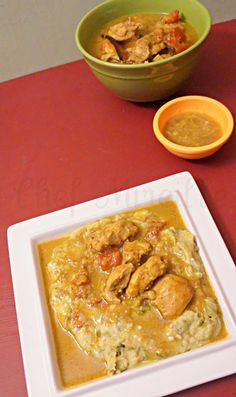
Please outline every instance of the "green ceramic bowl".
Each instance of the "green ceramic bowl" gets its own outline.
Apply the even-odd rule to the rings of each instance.
[[[161,99],[169,96],[176,92],[190,76],[196,66],[199,55],[199,51],[210,30],[211,24],[211,18],[208,11],[201,3],[196,0],[108,0],[95,7],[83,17],[76,30],[76,43],[83,56],[97,78],[101,82],[114,93],[123,99],[140,102],[151,101]],[[167,13],[176,9],[179,10],[196,30],[199,38],[191,47],[179,54],[167,59],[157,62],[147,64],[127,65],[114,64],[102,61],[89,54],[88,45],[94,33],[106,23],[117,17],[141,13]]]

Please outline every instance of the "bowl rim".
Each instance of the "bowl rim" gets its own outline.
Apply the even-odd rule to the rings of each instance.
[[[127,69],[141,69],[151,67],[156,64],[161,65],[167,63],[171,60],[175,60],[199,47],[204,41],[208,35],[211,28],[212,19],[208,9],[200,1],[196,0],[185,0],[195,4],[204,11],[206,18],[206,22],[207,26],[204,32],[198,40],[188,48],[180,53],[172,56],[169,58],[162,60],[144,64],[117,64],[104,61],[99,59],[87,52],[81,44],[79,38],[79,34],[82,27],[86,20],[93,14],[97,12],[97,10],[101,9],[105,7],[111,3],[115,3],[116,0],[106,0],[93,8],[85,14],[76,27],[75,36],[76,45],[81,52],[85,58],[102,66],[108,66],[109,68],[116,69],[122,68]],[[134,15],[133,13],[129,15]]]
[[[199,95],[190,95],[186,96],[182,96],[169,101],[159,108],[155,114],[153,120],[153,127],[154,133],[159,142],[169,149],[178,153],[189,154],[198,154],[206,152],[219,147],[223,145],[230,137],[233,131],[234,123],[233,115],[229,109],[221,102],[213,98],[205,96]],[[197,100],[202,102],[206,104],[210,103],[216,106],[221,108],[225,115],[227,119],[228,123],[227,129],[222,132],[222,136],[218,139],[210,144],[201,146],[194,147],[190,146],[183,146],[172,142],[166,138],[160,130],[158,126],[158,122],[160,117],[165,111],[167,109],[174,104],[181,102],[187,102],[190,100]]]

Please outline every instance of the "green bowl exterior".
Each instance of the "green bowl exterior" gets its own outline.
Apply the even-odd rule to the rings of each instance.
[[[170,96],[176,92],[190,76],[196,65],[199,53],[198,48],[189,54],[184,56],[183,57],[161,65],[157,63],[151,67],[141,70],[126,70],[124,75],[124,71],[119,69],[111,72],[106,66],[97,65],[97,63],[85,58],[88,64],[99,81],[105,85],[109,89],[121,98],[132,101],[151,101],[161,99]]]
[[[199,55],[199,50],[202,44],[209,32],[211,24],[211,18],[206,8],[196,0],[109,0],[92,9],[81,21],[76,30],[76,42],[86,61],[97,78],[102,83],[115,94],[124,99],[134,101],[151,101],[161,99],[170,96],[178,90],[190,76],[196,66]],[[92,56],[89,52],[89,44],[94,33],[106,23],[115,18],[125,15],[141,13],[161,13],[171,11],[175,9],[179,9],[197,32],[199,39],[193,46],[182,53],[174,56],[166,60],[154,63],[138,65],[123,65],[104,62]]]

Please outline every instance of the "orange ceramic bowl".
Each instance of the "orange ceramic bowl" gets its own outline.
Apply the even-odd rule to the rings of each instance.
[[[217,151],[225,144],[232,134],[234,123],[232,114],[227,107],[218,101],[208,97],[202,96],[185,96],[174,99],[168,102],[159,109],[156,113],[153,120],[153,126],[156,137],[167,150],[177,156],[187,159],[200,159],[209,156]],[[213,143],[204,146],[194,147],[181,146],[170,141],[165,137],[163,133],[166,122],[172,117],[178,114],[186,112],[199,112],[209,116],[215,120],[221,127],[221,137]]]

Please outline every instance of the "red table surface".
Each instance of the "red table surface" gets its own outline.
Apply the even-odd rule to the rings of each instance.
[[[189,161],[178,158],[168,153],[155,138],[152,128],[152,118],[161,103],[141,104],[126,102],[116,97],[102,86],[95,78],[84,61],[78,61],[0,84],[0,178],[1,182],[0,199],[1,219],[0,312],[0,397],[27,397],[15,309],[8,254],[6,232],[8,226],[17,222],[34,217],[104,195],[183,171],[190,171],[197,183],[233,257],[236,256],[235,236],[236,232],[235,211],[236,189],[235,179],[236,163],[236,139],[235,132],[227,144],[212,157],[197,161]],[[178,95],[199,94],[212,97],[225,103],[235,116],[236,112],[236,20],[214,25],[202,53],[200,64],[190,82]],[[236,396],[236,374],[225,378],[184,391],[177,393],[178,397],[195,397],[200,396],[229,397]]]

